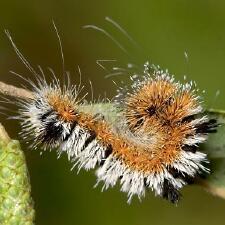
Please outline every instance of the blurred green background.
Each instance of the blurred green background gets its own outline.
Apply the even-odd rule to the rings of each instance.
[[[19,48],[34,66],[41,65],[44,69],[49,66],[55,70],[59,77],[62,71],[57,38],[51,22],[54,18],[61,35],[65,57],[66,69],[71,71],[71,78],[74,83],[79,81],[77,70],[77,64],[82,70],[82,82],[90,91],[89,78],[93,84],[95,99],[100,95],[111,98],[116,92],[116,86],[112,84],[112,80],[129,82],[128,74],[105,79],[106,72],[96,64],[96,59],[118,59],[114,66],[124,66],[131,61],[140,67],[147,60],[168,69],[177,79],[181,79],[186,74],[189,80],[195,80],[199,88],[206,90],[205,98],[207,107],[225,109],[224,87],[225,77],[225,1],[215,0],[140,0],[136,1],[128,0],[100,1],[74,0],[54,1],[50,0],[28,1],[0,1],[0,80],[8,83],[17,85],[24,84],[22,80],[12,75],[7,71],[12,70],[32,79],[32,75],[28,72],[17,58],[4,33],[4,29],[9,29]],[[72,166],[64,155],[57,161],[55,152],[46,152],[41,157],[38,151],[30,151],[23,142],[31,178],[32,192],[36,210],[36,224],[41,225],[139,225],[156,224],[190,225],[225,224],[225,201],[210,195],[197,186],[183,188],[182,193],[184,197],[177,207],[161,199],[154,197],[152,193],[148,193],[141,203],[135,198],[130,206],[126,202],[127,198],[124,193],[119,192],[119,187],[101,193],[101,185],[94,189],[95,179],[94,172],[86,172],[82,171],[77,175],[76,170],[70,171]],[[123,44],[130,54],[126,54],[104,35],[94,30],[85,30],[81,27],[87,24],[95,24],[109,31],[119,42]],[[109,16],[122,25],[141,47],[137,48],[120,32],[115,29],[112,25],[104,20],[105,16]],[[6,127],[12,138],[18,139],[19,126],[17,121],[7,120],[3,114],[0,119]],[[189,54],[188,64],[184,56],[184,51]],[[216,98],[216,92],[220,89],[220,95]],[[15,106],[6,106],[13,110]]]

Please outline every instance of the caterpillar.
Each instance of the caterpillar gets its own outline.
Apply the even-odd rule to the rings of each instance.
[[[59,155],[65,152],[69,158],[79,169],[83,168],[87,170],[96,169],[97,183],[104,182],[103,189],[115,186],[119,182],[121,186],[121,191],[128,193],[128,203],[135,194],[140,198],[144,196],[147,189],[151,189],[156,195],[168,200],[173,203],[177,203],[181,197],[180,190],[184,185],[188,184],[201,173],[209,173],[207,155],[198,150],[198,146],[206,140],[209,133],[216,132],[217,124],[215,120],[210,120],[204,112],[200,98],[193,82],[182,84],[177,81],[167,72],[146,63],[142,76],[131,76],[132,83],[130,87],[123,87],[119,88],[115,101],[111,102],[112,107],[116,112],[116,119],[112,123],[99,109],[97,113],[85,111],[84,96],[80,98],[80,87],[75,85],[65,85],[61,86],[59,81],[56,77],[49,85],[44,78],[39,76],[20,53],[8,35],[17,53],[25,64],[36,76],[36,83],[31,82],[33,97],[19,102],[19,114],[16,118],[20,120],[22,129],[21,134],[24,139],[31,144],[31,148],[56,149]]]
[[[174,203],[178,202],[180,198],[179,190],[193,178],[200,173],[209,171],[205,165],[208,161],[205,153],[198,151],[198,145],[206,140],[208,133],[215,132],[216,120],[209,120],[206,115],[202,115],[203,110],[199,102],[199,98],[192,89],[189,83],[183,85],[174,81],[167,73],[156,71],[155,74],[145,74],[142,81],[136,81],[132,86],[133,92],[124,96],[120,101],[119,112],[116,124],[111,124],[100,114],[94,115],[80,110],[83,104],[78,95],[79,91],[76,86],[72,86],[61,88],[57,81],[49,85],[43,80],[33,87],[33,98],[20,103],[21,107],[19,119],[22,120],[22,137],[33,143],[32,148],[40,147],[44,149],[51,149],[56,148],[59,154],[66,152],[70,160],[81,168],[88,170],[98,167],[96,173],[98,182],[103,181],[106,189],[119,181],[121,185],[121,191],[128,193],[128,201],[130,201],[133,195],[137,194],[140,198],[145,195],[145,189],[150,188],[158,195]],[[117,102],[122,95],[118,94]]]
[[[198,91],[194,82],[182,84],[179,82],[175,82],[174,78],[166,71],[161,70],[159,66],[150,65],[146,62],[145,66],[144,75],[140,78],[136,76],[131,77],[133,83],[130,89],[126,88],[124,94],[124,88],[118,89],[117,102],[125,119],[128,129],[132,131],[135,135],[142,136],[148,134],[150,141],[146,147],[147,155],[141,159],[138,164],[136,160],[136,166],[141,172],[145,179],[143,183],[148,186],[151,182],[151,176],[154,175],[156,179],[155,184],[155,192],[157,189],[157,194],[162,196],[172,202],[177,202],[180,197],[179,189],[184,185],[193,182],[193,178],[202,173],[208,173],[209,169],[206,166],[208,162],[206,154],[202,152],[198,151],[199,145],[207,140],[208,134],[216,132],[217,124],[216,119],[209,119],[205,114],[202,105],[201,99],[198,95]],[[146,174],[149,174],[149,180]]]

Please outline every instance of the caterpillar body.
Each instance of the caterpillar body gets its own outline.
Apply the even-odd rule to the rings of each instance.
[[[126,90],[125,94],[119,91],[116,102],[111,104],[117,108],[118,114],[116,121],[113,125],[107,121],[102,114],[87,113],[81,110],[83,104],[78,95],[79,91],[76,86],[65,87],[61,88],[57,81],[48,86],[46,80],[39,81],[37,86],[33,84],[33,98],[21,103],[20,115],[19,117],[22,121],[22,136],[32,143],[33,148],[41,147],[45,149],[56,148],[59,154],[66,151],[69,159],[75,163],[79,169],[83,168],[87,170],[98,167],[96,173],[98,182],[103,181],[106,189],[119,181],[121,185],[121,191],[128,193],[128,201],[136,194],[140,198],[145,195],[146,188],[152,189],[156,194],[174,203],[179,202],[181,188],[200,173],[209,171],[205,165],[208,161],[205,153],[198,151],[198,145],[206,140],[208,133],[215,132],[216,121],[208,119],[207,115],[202,115],[203,109],[191,83],[183,85],[176,81],[166,72],[157,69],[153,74],[145,73],[143,77],[133,82],[130,92]]]
[[[31,144],[31,148],[56,149],[59,155],[65,152],[69,158],[79,169],[83,168],[87,170],[96,168],[97,183],[104,182],[103,189],[114,186],[119,182],[121,186],[121,191],[128,193],[128,203],[134,194],[140,198],[144,196],[147,188],[153,190],[156,196],[160,196],[176,204],[181,196],[180,189],[200,174],[209,172],[207,165],[208,161],[206,154],[198,150],[199,144],[205,142],[209,133],[216,132],[217,124],[215,120],[210,120],[204,112],[200,98],[193,82],[182,84],[174,80],[173,76],[157,67],[146,63],[142,77],[136,75],[131,77],[132,83],[130,87],[120,87],[114,102],[110,103],[112,111],[115,111],[113,120],[100,108],[96,110],[85,110],[84,96],[80,97],[80,86],[61,85],[56,77],[50,85],[45,81],[43,70],[39,68],[43,77],[38,74],[20,52],[12,40],[10,34],[6,31],[7,36],[10,40],[15,51],[21,60],[37,79],[35,83],[31,82],[32,90],[32,97],[19,101],[19,114],[16,118],[20,120],[22,128],[21,136]],[[60,37],[53,22],[58,37],[64,66],[64,61]],[[90,104],[89,108],[97,107]]]

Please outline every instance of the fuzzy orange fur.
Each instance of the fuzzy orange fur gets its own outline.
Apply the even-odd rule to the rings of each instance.
[[[189,122],[181,123],[181,119],[185,117],[188,108],[193,107],[196,103],[190,93],[184,91],[176,95],[176,85],[167,81],[159,80],[147,84],[135,94],[126,99],[126,104],[127,108],[125,113],[130,129],[140,129],[140,127],[134,127],[141,118],[144,121],[141,126],[149,135],[157,135],[157,141],[146,147],[139,146],[125,137],[123,137],[113,132],[111,128],[106,121],[102,120],[96,119],[91,115],[86,113],[80,112],[76,114],[77,110],[75,102],[66,95],[62,95],[61,93],[51,93],[48,97],[49,102],[58,113],[61,119],[67,122],[71,122],[75,121],[83,128],[95,132],[97,140],[104,146],[111,146],[113,155],[121,160],[129,167],[145,173],[156,173],[161,171],[164,165],[169,165],[179,158],[182,140],[188,135],[193,134],[194,130],[190,127]],[[146,110],[150,105],[154,105],[156,112],[154,115],[150,116]],[[136,119],[130,111],[134,109],[138,116]],[[169,100],[173,95],[173,101]],[[171,103],[167,104],[168,99]]]

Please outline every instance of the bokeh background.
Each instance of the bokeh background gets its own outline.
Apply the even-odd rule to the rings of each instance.
[[[206,90],[205,98],[207,107],[225,109],[224,89],[225,75],[225,1],[219,0],[140,0],[136,1],[124,0],[102,1],[73,0],[55,1],[51,0],[27,1],[21,0],[19,1],[0,1],[0,80],[15,85],[26,84],[22,80],[8,73],[9,69],[15,71],[33,80],[33,75],[28,72],[24,66],[18,59],[4,33],[4,29],[9,29],[19,48],[34,66],[41,65],[44,69],[51,66],[56,72],[58,77],[62,77],[62,69],[57,38],[52,25],[52,18],[57,25],[62,39],[65,58],[66,69],[71,71],[71,78],[74,83],[80,81],[76,66],[80,66],[82,73],[82,82],[90,93],[89,80],[93,81],[94,97],[102,96],[113,97],[117,91],[111,80],[129,82],[129,71],[123,75],[105,79],[106,72],[95,63],[97,59],[116,59],[117,61],[106,66],[119,66],[126,67],[126,63],[132,63],[142,69],[143,63],[147,60],[168,69],[178,79],[182,79],[185,74],[189,80],[195,80],[199,88]],[[94,172],[86,172],[82,171],[77,175],[75,170],[71,171],[71,165],[64,156],[57,160],[55,152],[46,152],[41,157],[38,151],[29,150],[25,143],[21,143],[26,154],[31,180],[33,198],[35,202],[37,225],[141,225],[153,224],[155,225],[168,224],[178,225],[225,224],[225,201],[207,193],[199,187],[186,187],[182,192],[184,197],[177,207],[161,199],[154,197],[152,193],[148,193],[141,203],[135,198],[130,206],[124,193],[119,192],[119,187],[101,193],[101,185],[94,189],[95,179]],[[81,27],[87,24],[95,24],[111,33],[126,49],[129,54],[125,53],[103,34],[94,30],[85,30]],[[3,114],[0,119],[7,129],[11,137],[18,139],[19,126],[17,121],[7,120]],[[105,16],[111,17],[124,27],[131,36],[138,43],[139,47],[132,43],[120,32],[105,20]],[[5,105],[10,109],[15,110],[15,105]],[[184,52],[188,53],[188,61],[184,56]],[[46,75],[50,81],[49,74],[46,69]],[[215,97],[219,89],[220,95]]]

